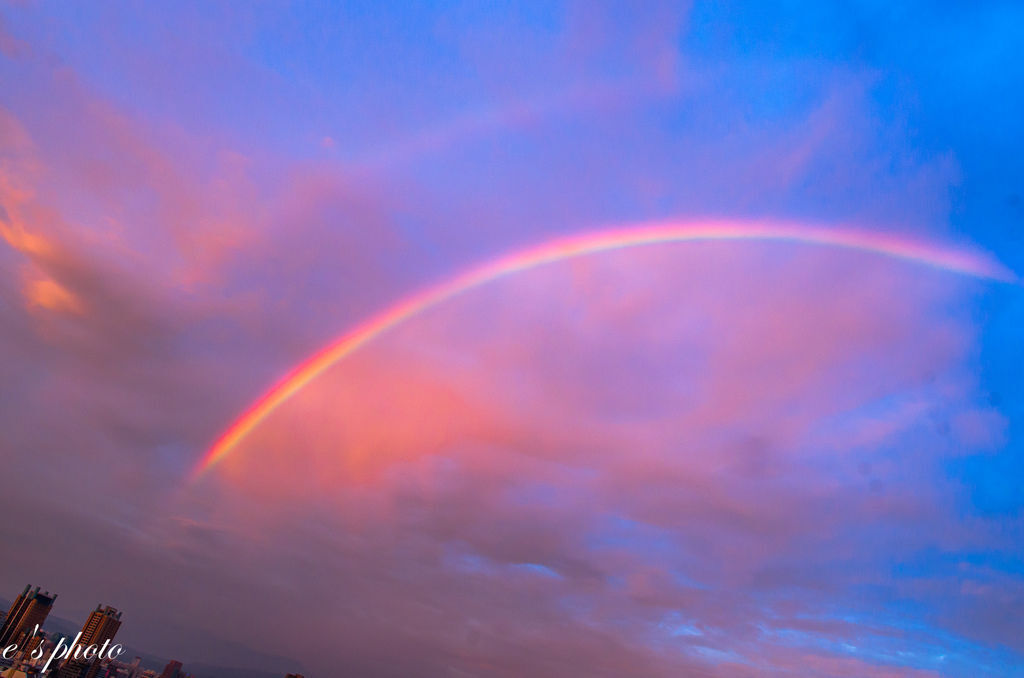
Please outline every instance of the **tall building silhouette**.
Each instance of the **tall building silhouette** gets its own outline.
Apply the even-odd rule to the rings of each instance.
[[[113,639],[121,624],[121,612],[110,606],[99,606],[92,612],[82,630],[80,644],[86,646],[95,644],[100,646],[106,641]]]
[[[57,596],[45,591],[40,591],[40,587],[26,586],[24,590],[12,604],[0,629],[0,647],[5,647],[13,643],[22,644],[33,631],[36,624],[42,625],[51,609]]]
[[[158,678],[179,678],[181,675],[182,662],[172,660],[168,663]]]
[[[101,646],[108,641],[112,641],[121,624],[121,612],[109,605],[103,606],[99,605],[90,615],[82,629],[77,645],[83,648],[93,645]],[[93,678],[98,675],[102,666],[106,663],[98,660],[69,659],[62,665],[57,673],[58,678]]]

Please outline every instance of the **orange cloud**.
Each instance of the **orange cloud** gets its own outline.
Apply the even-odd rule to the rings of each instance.
[[[51,311],[82,313],[84,309],[82,301],[78,297],[55,281],[51,279],[39,279],[26,282],[26,298],[32,304]]]

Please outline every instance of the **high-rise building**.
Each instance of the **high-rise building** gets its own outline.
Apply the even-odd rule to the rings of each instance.
[[[90,615],[83,627],[77,643],[77,647],[85,648],[91,645],[102,646],[108,641],[112,641],[121,624],[121,612],[110,606],[99,605]],[[58,673],[58,678],[95,678],[106,663],[95,658],[90,660],[71,658],[64,662]]]
[[[40,587],[26,586],[24,590],[12,604],[0,629],[0,647],[5,647],[13,643],[22,643],[33,631],[37,624],[42,625],[51,609],[57,595],[44,591],[40,591]]]
[[[110,606],[98,606],[90,615],[82,630],[82,634],[79,642],[82,646],[95,645],[102,646],[104,642],[113,639],[121,624],[121,612]]]
[[[182,662],[172,660],[165,667],[159,678],[179,678],[181,675]]]

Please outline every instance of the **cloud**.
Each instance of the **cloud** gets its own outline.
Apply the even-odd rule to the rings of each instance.
[[[544,268],[481,288],[404,325],[332,369],[256,431],[243,450],[201,485],[184,487],[187,472],[228,422],[289,367],[376,309],[464,266],[567,230],[679,213],[857,219],[881,229],[945,229],[960,163],[944,149],[915,148],[908,120],[890,120],[876,107],[880,77],[871,68],[776,56],[754,59],[695,46],[680,11],[587,6],[539,18],[503,11],[500,33],[467,31],[471,10],[428,17],[442,56],[352,20],[320,23],[308,46],[275,16],[132,16],[103,25],[105,54],[140,56],[93,61],[58,17],[20,16],[32,39],[2,66],[13,84],[0,111],[0,446],[8,479],[0,495],[6,555],[0,574],[60,591],[61,616],[83,615],[101,599],[126,609],[125,637],[157,652],[223,662],[213,644],[236,642],[299,658],[321,675],[420,676],[1002,676],[1023,654],[1012,612],[1020,606],[1019,522],[968,511],[970,486],[954,465],[999,451],[1013,427],[979,382],[976,284],[870,255],[778,244],[689,244],[602,255]],[[343,163],[351,148],[366,148],[375,174]],[[335,61],[355,50],[365,70]]]
[[[940,487],[942,460],[965,453],[962,436],[949,436],[942,422],[974,417],[964,360],[971,333],[947,309],[959,286],[945,277],[858,255],[800,248],[702,244],[603,255],[495,283],[427,314],[336,366],[266,422],[217,475],[194,490],[210,501],[208,524],[289,545],[291,567],[273,556],[259,566],[282,576],[282,601],[297,594],[304,581],[335,582],[307,612],[354,641],[344,653],[354,671],[470,672],[613,675],[632,663],[635,675],[938,675],[934,655],[907,660],[903,648],[930,648],[943,624],[924,616],[910,632],[888,564],[918,557],[937,544],[954,551],[976,547],[978,534],[948,509],[955,487]],[[387,668],[381,657],[389,643],[403,646],[403,660]],[[837,615],[855,612],[890,621],[850,622]],[[941,605],[933,592],[913,597],[926,608]],[[896,418],[880,423],[879,416],[905,401]]]

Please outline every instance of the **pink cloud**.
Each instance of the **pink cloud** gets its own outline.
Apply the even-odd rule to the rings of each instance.
[[[323,622],[341,608],[372,610],[375,622],[351,622],[353,666],[371,666],[388,641],[423,647],[422,661],[473,670],[560,676],[570,665],[589,674],[632,662],[645,675],[705,675],[933,676],[901,667],[893,649],[867,660],[786,646],[762,631],[798,628],[816,642],[886,644],[895,629],[826,623],[833,604],[853,599],[861,587],[888,586],[878,556],[908,557],[942,538],[951,549],[969,544],[970,530],[950,530],[940,491],[903,480],[895,471],[912,460],[927,476],[939,460],[964,452],[950,439],[922,458],[905,441],[931,437],[935,418],[972,417],[972,392],[961,374],[970,334],[956,318],[938,313],[958,291],[955,281],[890,262],[824,250],[715,244],[611,254],[548,268],[493,284],[410,323],[339,364],[267,421],[215,477],[197,489],[211,501],[204,524],[244,534],[293,534],[295,553],[318,560],[316,580],[340,582],[338,592],[322,594]],[[875,405],[908,392],[916,403],[880,426]],[[524,657],[518,661],[487,642],[467,650],[462,642],[475,634],[492,634]],[[695,631],[672,636],[658,625],[678,611]],[[875,455],[901,452],[908,456],[890,471]],[[596,652],[613,634],[622,647]],[[854,471],[863,462],[876,465],[867,477]]]
[[[399,329],[332,370],[271,420],[205,485],[181,489],[185,474],[217,432],[274,378],[338,331],[427,280],[546,231],[641,207],[706,209],[705,194],[749,208],[796,186],[825,162],[819,191],[847,190],[867,215],[910,214],[921,224],[940,212],[950,164],[909,164],[896,182],[875,180],[873,169],[889,158],[863,155],[863,81],[857,78],[779,129],[745,128],[723,142],[625,144],[651,111],[624,112],[586,87],[547,99],[489,98],[527,102],[454,117],[398,137],[379,157],[432,153],[598,102],[601,113],[578,123],[602,143],[539,133],[541,152],[511,146],[512,170],[483,162],[464,186],[431,164],[429,178],[367,177],[329,162],[288,159],[260,146],[238,150],[214,130],[182,126],[126,110],[95,94],[72,71],[59,68],[40,78],[38,115],[0,114],[2,232],[0,299],[6,314],[0,345],[2,451],[13,476],[33,481],[4,491],[13,537],[47,557],[12,553],[4,574],[45,573],[85,610],[94,595],[121,596],[150,613],[148,640],[169,653],[220,634],[313,659],[328,676],[342,668],[361,675],[918,676],[935,674],[902,667],[899,641],[931,646],[938,631],[1020,649],[1011,612],[1019,602],[1015,584],[983,571],[966,578],[893,580],[892,568],[931,548],[951,552],[1003,544],[991,525],[963,520],[951,508],[958,488],[939,472],[943,461],[998,445],[1006,422],[976,402],[970,323],[957,312],[963,281],[868,256],[789,246],[688,245],[601,256],[543,269],[478,290]],[[636,69],[652,74],[658,95],[699,92],[673,48],[680,21],[674,10],[638,25],[625,48],[607,41],[621,15],[586,11],[560,49],[583,64],[639,48]],[[24,499],[44,483],[52,502],[42,511]],[[891,606],[901,595],[938,614],[921,615]],[[490,45],[470,43],[460,53],[486,60]],[[882,610],[886,622],[861,623],[855,613]],[[56,547],[29,528],[66,536]],[[281,640],[283,620],[303,631]],[[110,572],[146,573],[124,583]]]

